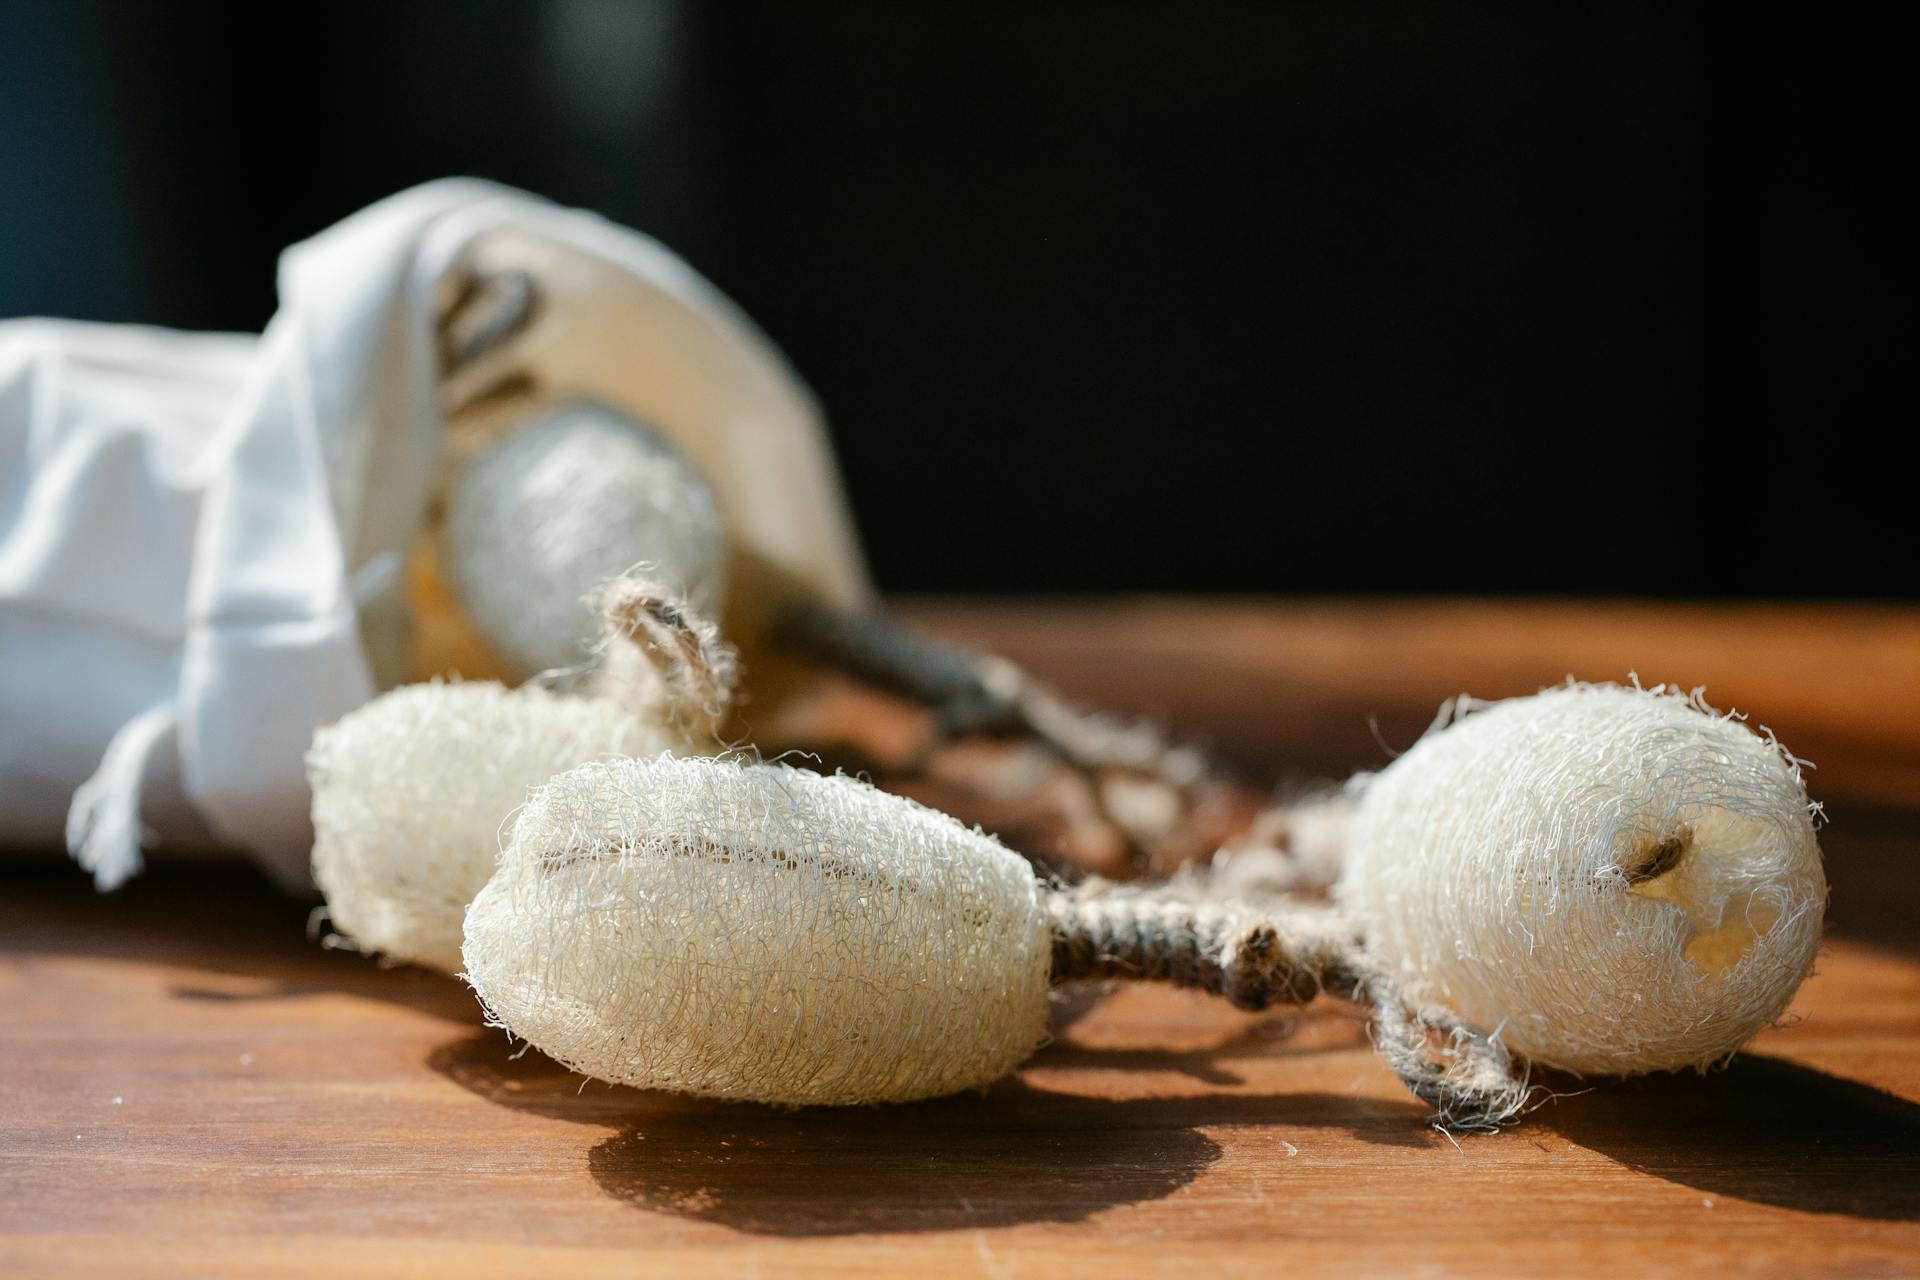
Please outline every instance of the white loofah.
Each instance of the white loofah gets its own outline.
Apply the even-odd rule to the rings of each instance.
[[[568,768],[612,754],[654,754],[676,743],[670,731],[608,700],[556,696],[532,686],[510,691],[495,683],[433,683],[399,687],[316,734],[308,759],[314,825],[313,874],[327,898],[333,926],[369,951],[450,971],[459,968],[463,911],[494,870],[503,822],[535,786]]]
[[[585,599],[597,583],[642,561],[650,565],[650,576],[703,610],[718,605],[724,586],[727,544],[712,491],[700,473],[655,432],[620,413],[581,401],[563,406],[480,453],[464,470],[450,496],[444,547],[449,579],[464,611],[504,664],[519,676],[581,663],[594,632],[594,614]]]
[[[1052,934],[1038,884],[1026,863],[989,837],[937,813],[854,780],[776,766],[663,758],[591,764],[561,775],[534,794],[519,816],[497,872],[467,912],[465,958],[468,977],[496,1022],[574,1069],[606,1080],[703,1095],[791,1104],[841,1104],[904,1101],[985,1085],[1026,1057],[1044,1036]]]
[[[1673,692],[1572,684],[1474,711],[1418,743],[1367,788],[1350,833],[1337,899],[1363,930],[1370,959],[1416,1003],[1444,1007],[1538,1063],[1586,1073],[1621,1074],[1714,1063],[1781,1014],[1815,959],[1827,893],[1809,805],[1797,765],[1770,739]]]

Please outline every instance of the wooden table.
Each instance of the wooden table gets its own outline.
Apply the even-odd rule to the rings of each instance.
[[[1829,803],[1834,935],[1788,1026],[1766,1033],[1722,1074],[1606,1084],[1560,1099],[1508,1133],[1451,1139],[1429,1128],[1340,1006],[1253,1016],[1186,994],[1137,985],[1060,1004],[1054,1043],[986,1094],[880,1111],[794,1112],[703,1103],[585,1083],[531,1053],[516,1059],[456,981],[325,950],[307,939],[304,908],[233,869],[160,869],[104,900],[64,866],[14,864],[0,883],[0,1274],[314,1275],[1136,1275],[1875,1275],[1920,1273],[1920,937],[1913,927],[1920,832],[1920,613],[1872,608],[1735,609],[1454,603],[1231,605],[1138,601],[1037,605],[916,605],[921,623],[1026,660],[1073,692],[1118,707],[1158,711],[1252,768],[1311,775],[1376,764],[1410,740],[1445,695],[1516,693],[1567,674],[1706,682],[1718,701],[1751,707],[1820,768],[1813,787]]]

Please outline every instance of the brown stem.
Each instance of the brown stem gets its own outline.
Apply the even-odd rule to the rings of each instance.
[[[1098,977],[1123,977],[1165,981],[1222,995],[1241,1008],[1256,1010],[1278,1003],[1307,1003],[1323,991],[1352,1000],[1365,980],[1356,940],[1347,922],[1329,909],[1277,904],[1257,909],[1242,903],[1195,898],[1182,886],[1139,887],[1090,881],[1072,890],[1055,893],[1049,903],[1054,928],[1053,981]]]
[[[1154,726],[1078,710],[1016,665],[1001,658],[969,652],[924,635],[881,613],[806,604],[790,610],[780,631],[784,639],[823,662],[877,688],[931,709],[941,740],[972,734],[1019,738],[1035,743],[1085,779],[1105,820],[1127,840],[1136,872],[1161,869],[1153,839],[1130,826],[1110,805],[1103,783],[1107,774],[1127,774],[1167,787],[1191,810],[1202,787],[1220,782],[1200,752],[1171,742]]]
[[[1275,900],[1260,904],[1196,897],[1187,886],[1164,885],[1146,888],[1093,882],[1053,893],[1048,903],[1053,925],[1052,981],[1115,977],[1165,981],[1223,996],[1240,1008],[1259,1009],[1280,1003],[1305,1004],[1323,992],[1369,1008],[1376,1047],[1408,1089],[1435,1110],[1436,1122],[1447,1129],[1478,1130],[1496,1128],[1520,1115],[1531,1094],[1524,1067],[1516,1065],[1494,1037],[1475,1032],[1443,1010],[1411,1009],[1391,983],[1371,970],[1353,927],[1334,910]]]

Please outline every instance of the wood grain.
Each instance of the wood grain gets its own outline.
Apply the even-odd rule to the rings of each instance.
[[[1705,617],[1648,607],[1272,606],[1136,602],[1038,608],[919,604],[921,621],[1028,659],[1080,694],[1170,715],[1253,767],[1325,772],[1379,760],[1368,712],[1391,743],[1451,692],[1509,693],[1572,671],[1709,681],[1827,747],[1835,900],[1891,904],[1848,916],[1785,1027],[1766,1033],[1722,1074],[1579,1086],[1507,1134],[1451,1140],[1429,1129],[1339,1005],[1261,1016],[1147,985],[1078,995],[1056,1008],[1054,1043],[986,1094],[886,1110],[782,1112],[590,1086],[486,1029],[458,982],[323,949],[306,937],[306,909],[235,869],[162,868],[104,900],[62,867],[26,863],[0,870],[0,1274],[258,1276],[1158,1275],[1886,1275],[1920,1271],[1920,966],[1913,929],[1915,828],[1898,788],[1920,739],[1911,613],[1809,609]],[[1798,659],[1740,639],[1756,624]]]
[[[1441,701],[1464,692],[1483,699],[1522,695],[1569,678],[1703,686],[1710,701],[1772,728],[1795,753],[1815,763],[1810,785],[1825,800],[1920,808],[1920,610],[1903,606],[1852,604],[1804,605],[1462,599],[1287,602],[1126,598],[1082,601],[910,601],[900,608],[908,618],[961,643],[1002,652],[1098,706],[1160,716],[1230,757],[1269,772],[1330,776],[1381,766],[1430,724]]]

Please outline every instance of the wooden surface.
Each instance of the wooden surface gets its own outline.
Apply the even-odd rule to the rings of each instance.
[[[1837,929],[1788,1026],[1767,1033],[1723,1073],[1597,1085],[1558,1100],[1509,1133],[1453,1140],[1430,1130],[1340,1006],[1255,1016],[1180,993],[1137,985],[1060,1004],[1054,1043],[988,1093],[888,1110],[787,1112],[704,1103],[588,1084],[481,1027],[471,997],[453,979],[377,966],[307,940],[305,910],[236,870],[161,869],[105,900],[61,866],[13,865],[0,880],[0,1274],[327,1275],[1102,1275],[1877,1275],[1920,1274],[1920,938],[1914,929],[1920,724],[1920,617],[1892,610],[1418,605],[1185,606],[1139,602],[1053,606],[921,605],[910,611],[928,626],[1023,657],[1080,695],[1168,716],[1251,769],[1306,776],[1377,764],[1411,739],[1441,696],[1515,693],[1566,674],[1676,678],[1754,711],[1820,766]]]

